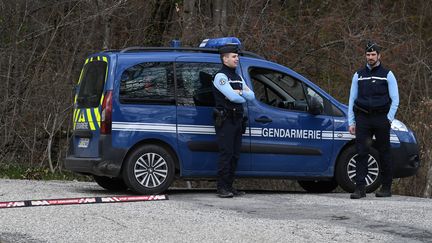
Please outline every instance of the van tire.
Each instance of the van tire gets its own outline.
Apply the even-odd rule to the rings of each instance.
[[[147,144],[136,148],[127,158],[122,173],[123,179],[128,187],[139,194],[158,194],[164,192],[170,186],[173,181],[175,173],[175,165],[173,157],[166,149],[159,145]]]
[[[338,185],[336,181],[334,180],[330,180],[332,181],[298,181],[298,184],[306,191],[312,193],[329,193],[333,191]]]
[[[347,192],[353,192],[355,188],[354,176],[352,181],[349,176],[353,174],[348,172],[348,166],[350,166],[350,171],[355,170],[350,163],[355,162],[355,158],[358,156],[357,151],[355,145],[351,145],[343,151],[339,157],[338,162],[336,167],[336,171],[335,175],[337,183],[339,184],[341,188]],[[381,182],[381,175],[380,170],[381,168],[379,160],[379,155],[376,149],[371,147],[370,150],[369,158],[371,162],[368,170],[368,174],[372,180],[369,181],[373,182],[366,185],[366,192],[372,192],[376,190],[380,186]]]
[[[112,178],[103,176],[99,176],[93,175],[93,177],[96,183],[103,188],[109,191],[116,192],[126,191],[128,188],[127,186],[121,178]]]

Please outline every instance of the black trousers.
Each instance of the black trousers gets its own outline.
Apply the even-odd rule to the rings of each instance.
[[[392,182],[393,170],[393,164],[391,160],[390,147],[390,128],[391,126],[386,113],[374,114],[366,114],[362,112],[355,112],[356,128],[356,144],[358,156],[356,167],[356,174],[355,181],[357,186],[365,186],[366,184],[365,178],[368,172],[368,158],[373,135],[375,135],[376,143],[379,154],[380,166],[380,171],[382,178],[382,185],[390,187]]]
[[[235,116],[226,118],[221,127],[215,127],[219,151],[218,176],[217,189],[223,189],[230,190],[234,181],[235,173],[240,154],[242,139],[242,116]]]

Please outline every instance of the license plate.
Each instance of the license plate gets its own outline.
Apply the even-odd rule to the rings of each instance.
[[[88,130],[89,128],[89,124],[86,122],[77,122],[76,125],[75,129],[80,130]]]
[[[78,147],[81,148],[87,148],[89,145],[90,139],[88,138],[80,138],[79,140]]]

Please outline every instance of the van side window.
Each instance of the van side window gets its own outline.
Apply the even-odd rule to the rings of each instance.
[[[306,98],[302,82],[299,81],[283,73],[272,70],[257,68],[251,68],[249,72],[254,88],[256,98],[261,102],[271,106],[290,110],[307,111],[308,107]]]
[[[308,86],[304,84],[306,96],[307,94],[308,103],[311,104],[311,102],[316,102],[319,104],[320,114],[323,114],[331,116],[339,117],[343,117],[344,113],[327,99],[322,96],[314,90]]]
[[[318,104],[319,108],[319,114],[323,114],[324,112],[324,108],[325,106],[323,97],[322,97],[316,92],[311,88],[305,85],[305,91],[310,105],[312,103],[310,102],[315,102]]]
[[[103,90],[106,76],[107,63],[102,61],[92,61],[85,65],[83,69],[83,73],[82,78],[79,85],[79,91],[77,99],[77,108],[90,107],[96,107],[99,105]]]
[[[148,62],[146,63],[141,63],[133,66],[125,70],[121,75],[120,90],[120,101],[123,103],[140,103],[163,104],[175,104],[174,93],[173,68],[173,63],[153,62]]]
[[[214,106],[215,103],[212,91],[214,75],[220,70],[222,64],[214,63],[176,63],[176,70],[177,92],[177,99],[178,105],[191,106]]]

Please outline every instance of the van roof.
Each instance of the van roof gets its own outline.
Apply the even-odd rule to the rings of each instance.
[[[198,53],[202,53],[219,54],[218,49],[216,48],[205,48],[183,47],[144,47],[136,46],[134,47],[130,47],[119,50],[117,50],[119,49],[102,51],[101,53],[106,53],[108,52],[121,54],[119,53],[129,53],[152,52],[181,52]],[[265,58],[255,53],[247,51],[241,51],[240,50],[239,55],[247,57],[249,57],[266,60],[265,59]]]

